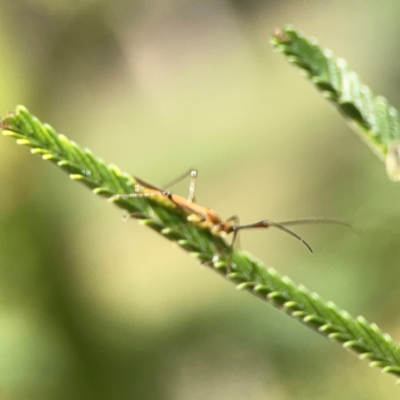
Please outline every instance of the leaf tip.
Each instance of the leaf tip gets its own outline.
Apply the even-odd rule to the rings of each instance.
[[[387,175],[389,176],[389,179],[395,182],[400,182],[400,141],[396,141],[389,142],[386,156],[385,161]]]
[[[32,142],[28,139],[17,139],[16,141],[18,145],[28,145]]]
[[[83,175],[79,174],[70,174],[69,176],[71,180],[80,180],[84,179]]]

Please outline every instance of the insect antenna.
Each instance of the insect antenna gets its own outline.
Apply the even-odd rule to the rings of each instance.
[[[359,235],[359,233],[351,224],[344,221],[332,219],[322,218],[306,218],[302,219],[290,220],[284,221],[280,221],[279,224],[283,226],[304,225],[319,224],[340,225],[348,228],[352,230],[358,235]]]
[[[298,240],[304,244],[312,254],[314,252],[313,251],[310,245],[301,237],[297,234],[291,230],[287,228],[281,223],[276,223],[272,221],[266,220],[265,220],[251,224],[245,225],[241,225],[233,227],[234,237],[235,240],[236,238],[239,230],[257,228],[263,228],[274,227],[290,235]]]

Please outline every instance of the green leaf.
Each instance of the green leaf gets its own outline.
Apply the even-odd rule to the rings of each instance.
[[[329,100],[345,118],[350,125],[364,140],[381,160],[385,161],[388,175],[394,181],[400,181],[400,123],[398,111],[387,102],[386,98],[379,96],[375,97],[367,86],[361,83],[357,74],[349,69],[345,60],[340,58],[335,59],[331,51],[320,47],[315,39],[306,39],[304,35],[288,25],[282,31],[276,30],[271,41],[277,51],[282,52],[289,62],[299,67],[309,80],[313,83],[323,96]]]
[[[271,304],[319,333],[370,360],[370,365],[379,367],[384,371],[400,377],[400,348],[389,335],[383,334],[375,324],[369,324],[361,317],[354,319],[346,312],[340,310],[332,302],[325,302],[316,294],[311,292],[304,287],[295,285],[289,278],[280,276],[275,270],[266,267],[246,253],[236,251],[231,255],[230,246],[223,238],[197,223],[188,221],[189,212],[179,207],[162,195],[146,197],[112,198],[118,194],[127,194],[134,193],[135,179],[112,165],[107,165],[86,149],[82,149],[62,135],[58,135],[49,125],[43,124],[20,105],[15,113],[11,114],[2,121],[3,134],[17,139],[17,143],[25,145],[32,148],[31,152],[55,164],[67,173],[73,179],[85,185],[96,194],[106,198],[142,223],[175,243],[195,257],[202,263],[234,283],[238,289],[247,291]]]

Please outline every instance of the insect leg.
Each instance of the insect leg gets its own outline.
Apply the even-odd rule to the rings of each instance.
[[[194,195],[195,191],[196,179],[198,175],[198,173],[197,169],[192,168],[180,176],[174,179],[174,180],[163,186],[163,188],[169,188],[189,176],[190,176],[189,191],[187,200],[190,202],[194,202],[195,201],[195,197]]]

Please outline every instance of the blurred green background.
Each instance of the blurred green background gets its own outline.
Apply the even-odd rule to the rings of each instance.
[[[276,231],[242,232],[242,248],[355,315],[361,314],[398,339],[400,335],[399,299],[400,261],[400,186],[387,180],[383,165],[351,131],[334,109],[268,44],[272,30],[289,22],[345,59],[376,94],[383,93],[395,107],[400,105],[399,34],[400,3],[393,1],[264,1],[260,0],[182,1],[4,0],[0,2],[0,115],[22,104],[41,119],[108,162],[160,186],[193,166],[200,170],[196,199],[226,217],[237,213],[245,223],[267,218],[277,220],[313,216],[334,217],[349,220],[363,231],[361,239],[340,227],[315,226],[296,229],[312,244],[315,252],[312,256],[298,242]],[[67,178],[61,171],[31,155],[8,138],[0,139],[0,399],[96,399],[185,400],[222,399],[391,399],[399,393],[392,377],[381,373],[288,317],[246,293],[239,292],[170,243],[134,221],[121,222],[122,213]],[[187,194],[187,181],[173,189],[178,193]]]

